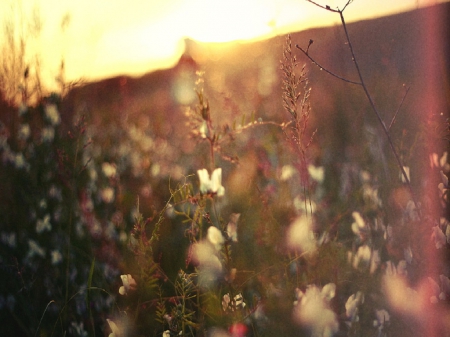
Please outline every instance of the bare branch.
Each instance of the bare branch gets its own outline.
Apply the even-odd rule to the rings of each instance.
[[[418,203],[407,174],[404,168],[404,166],[396,150],[391,137],[389,131],[381,117],[381,115],[376,107],[374,102],[371,96],[363,79],[351,42],[348,32],[346,24],[342,11],[339,11],[339,13],[346,37],[351,54],[352,58],[354,64],[361,82],[361,85],[370,104],[386,136],[392,152],[397,162],[399,168],[411,194],[413,202],[415,206],[418,211],[420,219],[422,217]]]
[[[336,74],[325,68],[321,65],[314,59],[308,54],[308,50],[304,51],[306,50],[302,49],[297,43],[296,48],[297,48],[305,54],[312,62],[314,64],[319,67],[319,68],[332,76],[337,78],[343,81],[353,84],[357,85],[361,85],[361,82],[358,82],[347,79]],[[309,45],[308,48],[309,50]]]
[[[406,90],[405,94],[404,94],[399,106],[393,117],[393,118],[389,126],[388,131],[390,131],[391,127],[392,127],[399,112],[407,95],[409,91],[410,87],[409,86]]]

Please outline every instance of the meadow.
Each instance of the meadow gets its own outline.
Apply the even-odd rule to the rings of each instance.
[[[1,336],[226,336],[450,336],[450,245],[448,76],[449,66],[444,57],[427,58],[430,50],[442,55],[449,43],[431,39],[429,22],[448,9],[449,3],[388,18],[346,25],[345,12],[351,1],[342,9],[333,9],[311,2],[311,6],[334,13],[342,19],[342,26],[302,32],[249,45],[210,45],[187,41],[187,50],[176,67],[135,78],[123,76],[94,83],[64,83],[61,71],[61,91],[47,94],[38,87],[38,69],[18,69],[18,91],[5,90],[6,71],[2,72],[2,96],[0,104],[0,319]]]

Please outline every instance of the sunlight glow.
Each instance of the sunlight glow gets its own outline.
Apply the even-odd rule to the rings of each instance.
[[[36,13],[40,16],[43,29],[38,39],[26,45],[31,49],[27,55],[40,55],[45,82],[52,83],[62,59],[65,60],[66,80],[76,80],[81,77],[91,80],[123,74],[138,75],[154,70],[174,66],[184,49],[184,39],[187,38],[202,42],[216,42],[247,41],[266,38],[312,27],[338,24],[339,16],[321,9],[314,5],[301,0],[119,0],[113,2],[106,0],[67,2],[56,0],[8,0],[0,2],[0,29],[4,29],[4,23],[19,14],[23,16],[22,23],[17,22],[17,27],[22,26]],[[382,0],[375,2],[362,0],[353,2],[346,10],[347,22],[385,15],[439,2],[445,0]],[[327,0],[327,5],[333,8],[342,8],[348,0]],[[62,22],[64,17],[68,17],[68,24],[63,29]],[[0,36],[0,43],[4,42],[4,36]]]

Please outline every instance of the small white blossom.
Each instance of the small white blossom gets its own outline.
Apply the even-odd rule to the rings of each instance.
[[[47,230],[48,231],[49,231],[53,228],[52,227],[50,223],[50,215],[48,214],[46,215],[45,215],[43,219],[39,219],[36,224],[36,232],[39,234]]]
[[[374,320],[373,325],[378,328],[379,332],[381,332],[386,324],[389,323],[390,319],[390,315],[389,314],[386,310],[382,309],[383,310],[376,310],[376,320]]]
[[[406,174],[408,181],[410,181],[410,168],[406,166],[403,166],[403,168]],[[400,178],[403,183],[407,183],[406,182],[405,176],[404,176],[402,171],[400,171]]]
[[[291,224],[288,230],[287,235],[287,245],[292,249],[298,249],[303,252],[314,252],[317,247],[317,242],[314,236],[313,225],[311,217],[305,216],[300,216]]]
[[[210,243],[212,243],[217,251],[218,251],[221,249],[222,245],[224,242],[224,238],[220,230],[218,229],[214,226],[210,226],[208,229],[207,234],[207,239],[208,239]]]
[[[21,124],[18,131],[18,138],[22,140],[26,140],[29,138],[30,134],[31,133],[29,124]]]
[[[119,288],[119,293],[122,295],[127,295],[130,290],[134,290],[137,288],[137,284],[133,277],[129,274],[125,275],[121,275],[121,277],[123,284],[124,285]]]
[[[55,131],[53,127],[51,126],[46,126],[48,127],[44,127],[41,132],[41,141],[44,142],[49,142],[53,141],[55,135]]]
[[[29,241],[28,239],[29,251],[26,257],[30,258],[36,255],[40,256],[41,257],[45,257],[45,250],[38,245],[35,241],[30,239]]]
[[[122,334],[121,331],[115,323],[111,320],[107,319],[107,323],[108,323],[110,328],[112,332],[109,335],[109,337],[121,337]]]
[[[320,183],[323,182],[324,178],[324,168],[322,167],[317,167],[312,165],[308,165],[308,172],[312,179]]]
[[[116,166],[113,164],[106,162],[105,161],[102,165],[102,171],[104,175],[108,178],[111,178],[115,176],[116,174]]]
[[[356,294],[352,294],[348,299],[345,305],[346,313],[346,317],[351,321],[349,322],[354,322],[359,321],[358,310],[358,306],[364,302],[364,297],[362,293],[363,292],[358,291]]]
[[[281,170],[280,180],[282,181],[286,181],[292,178],[296,173],[296,172],[295,168],[291,165],[284,165]]]
[[[432,233],[431,237],[434,241],[437,250],[438,249],[442,248],[445,245],[447,241],[447,237],[446,236],[443,232],[441,228],[438,226],[434,226],[432,229]]]
[[[103,188],[100,192],[100,196],[103,202],[108,203],[109,203],[113,202],[115,195],[114,189],[111,187],[105,187],[107,188]]]
[[[55,250],[51,251],[51,261],[52,265],[55,265],[60,264],[58,263],[62,261],[62,254],[58,251],[60,250]]]
[[[246,305],[244,301],[241,293],[237,294],[234,298],[234,300],[232,303],[229,293],[228,293],[223,296],[222,303],[222,305],[223,311],[227,311],[227,309],[231,309],[231,311],[235,311],[235,309],[240,308],[244,308]]]
[[[339,329],[339,324],[335,313],[330,309],[329,302],[335,295],[335,284],[327,284],[322,290],[314,285],[309,285],[304,293],[298,289],[296,291],[297,299],[294,303],[294,319],[298,322],[307,326],[312,330],[312,336],[332,337]]]
[[[217,193],[217,196],[223,196],[225,192],[225,188],[222,185],[222,168],[216,168],[211,175],[211,180],[208,172],[205,168],[197,171],[199,177],[200,183],[200,191],[202,194],[211,193]]]
[[[5,244],[12,248],[15,248],[16,246],[16,233],[9,233],[2,232],[1,235],[1,241]]]
[[[352,214],[353,218],[354,218],[355,222],[353,222],[351,227],[353,232],[362,240],[366,238],[371,228],[367,225],[359,212],[354,211]]]
[[[238,241],[237,236],[237,223],[239,219],[240,215],[240,213],[233,213],[230,215],[230,219],[227,225],[227,233],[232,242],[236,242]]]
[[[48,121],[54,126],[58,125],[60,122],[60,117],[59,113],[55,104],[47,104],[45,107],[45,116]]]

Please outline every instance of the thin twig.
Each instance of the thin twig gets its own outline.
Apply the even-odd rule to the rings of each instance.
[[[336,74],[332,72],[326,68],[321,65],[311,57],[310,56],[308,53],[308,51],[306,51],[303,49],[297,44],[296,43],[296,48],[297,48],[305,54],[313,63],[314,64],[319,67],[319,68],[332,76],[337,78],[348,83],[354,84],[357,85],[361,85],[361,82],[358,82],[347,79]]]
[[[388,130],[371,96],[363,79],[351,42],[348,32],[345,20],[343,15],[343,11],[338,10],[344,30],[350,51],[352,56],[352,60],[355,65],[358,75],[360,79],[361,85],[370,104],[386,136],[391,149],[396,159],[398,165],[401,171],[407,186],[411,194],[412,200],[418,212],[420,218],[422,217],[420,209],[414,193],[409,179],[407,175],[401,160],[396,150]]]
[[[409,86],[406,90],[405,94],[404,94],[399,106],[393,117],[388,129],[389,132],[391,128],[392,127],[399,112],[408,93],[410,89],[410,87]]]

